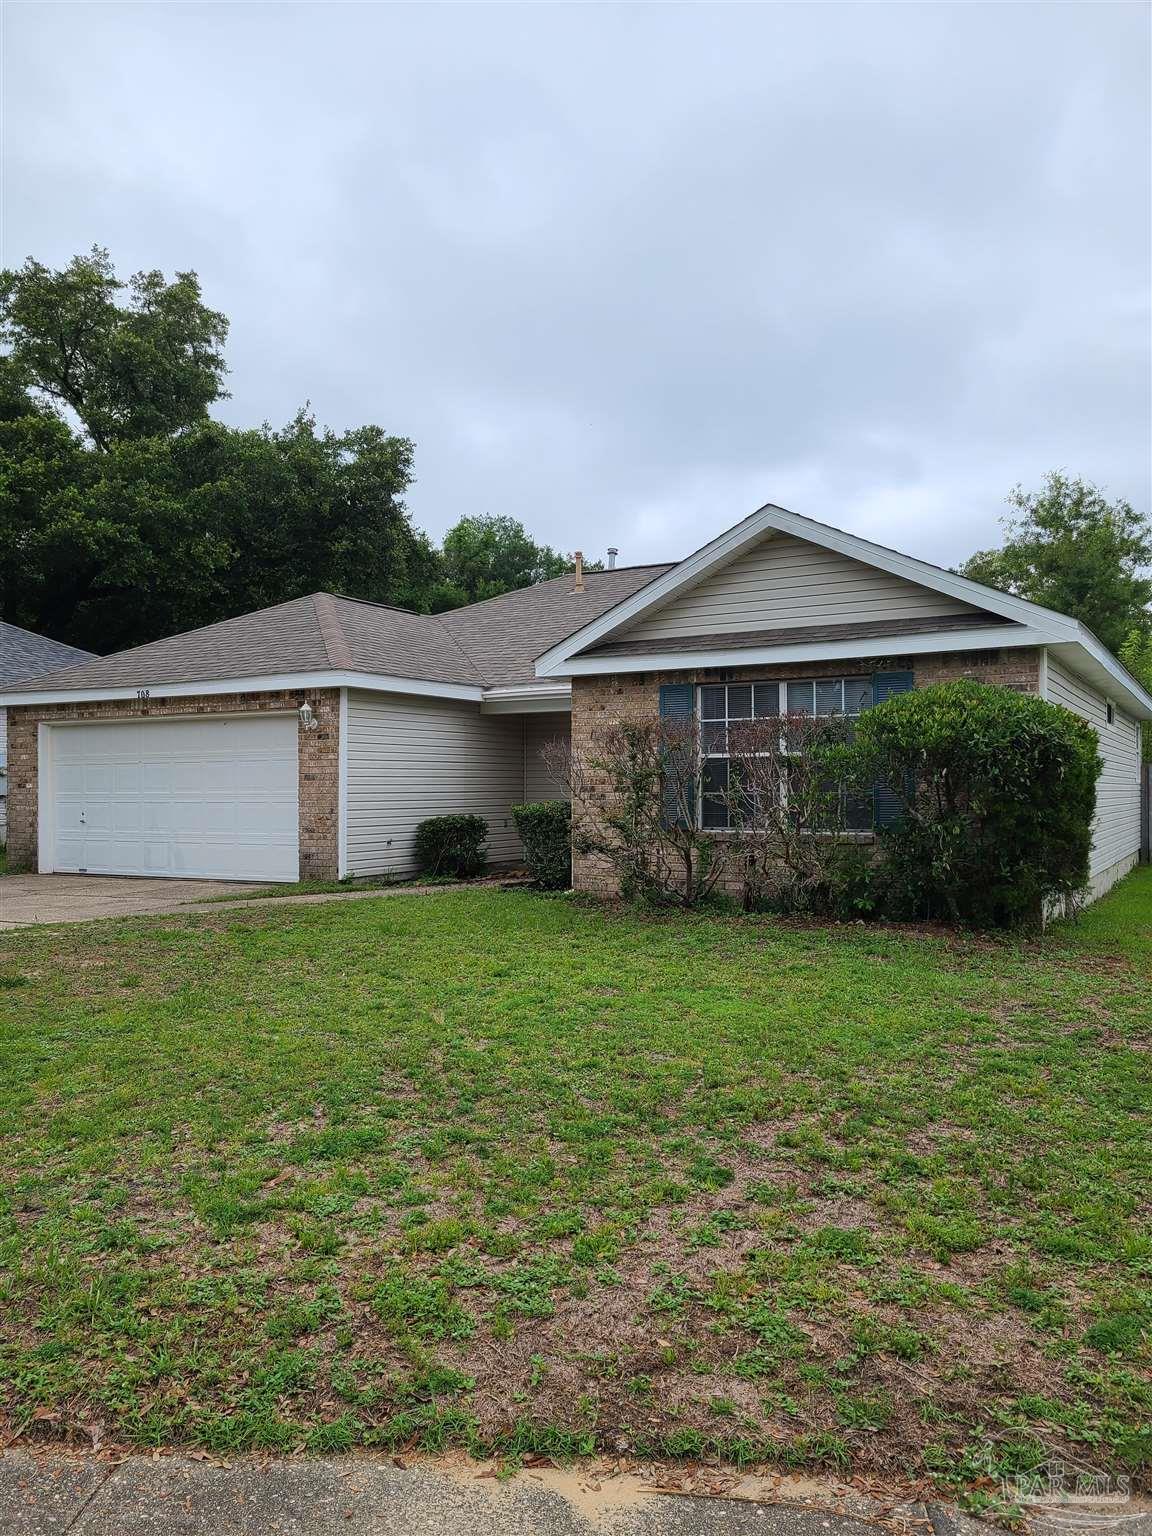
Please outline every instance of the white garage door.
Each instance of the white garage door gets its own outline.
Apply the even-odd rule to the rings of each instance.
[[[298,879],[297,719],[293,715],[226,719],[157,720],[52,727],[49,758],[51,866],[54,871],[215,878],[249,878],[291,881]]]

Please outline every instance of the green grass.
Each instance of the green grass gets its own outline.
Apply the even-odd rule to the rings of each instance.
[[[330,894],[421,886],[455,885],[461,883],[457,876],[421,875],[412,878],[389,877],[348,877],[338,880],[319,880],[287,882],[260,889],[242,889],[204,898],[205,903],[219,904],[258,899],[299,895]]]
[[[16,1429],[101,1422],[126,1442],[231,1450],[463,1444],[511,1455],[628,1443],[635,1451],[930,1475],[977,1489],[1058,1449],[1118,1470],[1152,1459],[1152,1159],[1149,1155],[1152,873],[1143,870],[1098,908],[1039,942],[946,938],[874,927],[806,928],[765,919],[645,917],[561,898],[488,890],[369,902],[124,920],[0,935],[0,1407]]]

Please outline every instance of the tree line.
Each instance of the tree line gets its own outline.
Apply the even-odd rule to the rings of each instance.
[[[0,275],[0,614],[11,623],[105,654],[322,589],[432,613],[562,574],[568,561],[507,516],[468,515],[436,545],[412,523],[404,498],[413,476],[414,444],[371,423],[338,433],[321,427],[305,406],[283,427],[231,428],[208,414],[225,397],[227,318],[204,303],[196,273],[144,272],[119,280],[107,251],[96,249],[56,272],[33,260]]]
[[[320,426],[306,406],[282,427],[232,428],[208,414],[226,391],[227,317],[205,305],[196,273],[142,272],[120,280],[107,251],[97,248],[56,271],[32,259],[0,277],[0,617],[56,639],[106,653],[323,589],[434,613],[561,575],[569,561],[507,516],[465,515],[436,545],[413,524],[404,499],[413,477],[414,444],[371,423],[338,433]],[[976,553],[960,569],[963,574],[1081,619],[1146,682],[1152,684],[1152,527],[1147,516],[1082,479],[1053,471],[1036,492],[1016,487],[1002,547]]]

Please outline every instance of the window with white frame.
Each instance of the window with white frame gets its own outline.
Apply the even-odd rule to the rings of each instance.
[[[873,684],[870,675],[835,678],[797,679],[767,683],[732,683],[700,685],[698,692],[701,764],[701,824],[705,829],[724,830],[729,827],[729,728],[736,723],[791,715],[856,717],[873,703]],[[870,798],[851,797],[845,805],[845,830],[872,830],[872,809]]]

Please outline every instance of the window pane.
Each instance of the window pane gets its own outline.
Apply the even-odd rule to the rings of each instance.
[[[873,810],[872,797],[868,795],[847,795],[844,808],[845,826],[850,831],[871,831],[873,826]]]
[[[723,719],[725,715],[725,695],[726,691],[724,685],[710,685],[700,688],[700,698],[701,718],[707,720]]]
[[[727,750],[727,730],[723,722],[717,723],[702,723],[701,730],[701,742],[704,755],[717,754],[724,755]]]
[[[728,719],[747,719],[752,717],[752,685],[729,685],[728,690]]]
[[[872,682],[870,677],[852,677],[844,679],[844,708],[846,713],[850,715],[858,713],[872,706]]]
[[[818,680],[815,685],[815,711],[818,716],[839,715],[842,710],[842,679],[830,679],[828,680]]]
[[[789,682],[787,686],[787,706],[789,714],[798,714],[809,715],[813,714],[813,693],[814,685],[810,680],[806,682]]]
[[[777,683],[757,684],[754,689],[756,717],[777,716],[779,712],[779,701],[780,689]]]
[[[702,786],[703,790],[702,813],[703,827],[712,829],[728,827],[727,807],[724,797],[727,789],[729,765],[727,761],[712,759],[703,764]]]

